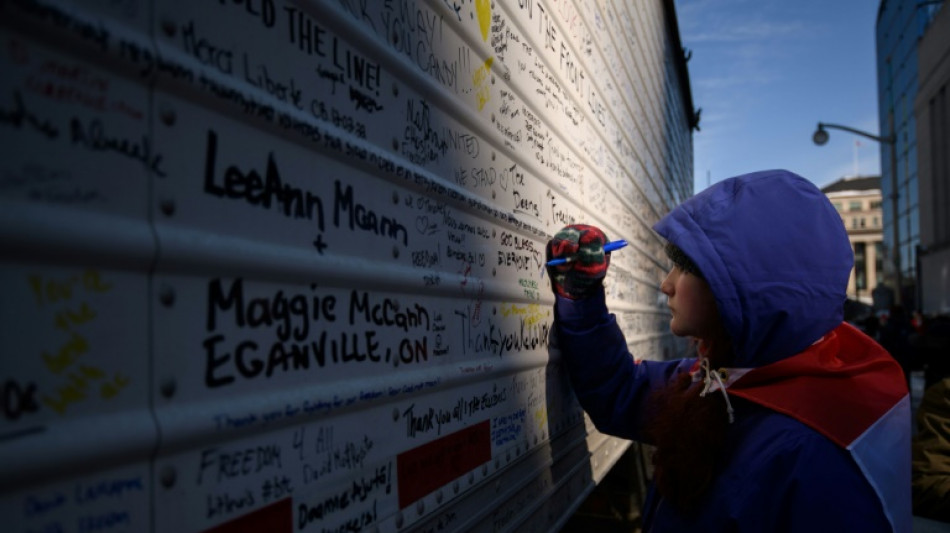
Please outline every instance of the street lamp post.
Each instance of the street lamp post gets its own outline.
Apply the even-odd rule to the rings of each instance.
[[[897,141],[895,133],[886,137],[876,135],[857,129],[841,125],[819,122],[813,137],[813,142],[820,146],[827,143],[829,135],[826,129],[838,129],[859,135],[889,146],[890,150],[891,182],[891,193],[889,198],[891,202],[894,220],[892,222],[894,244],[892,254],[892,260],[895,271],[895,278],[896,288],[894,296],[894,303],[901,304],[902,280],[900,253],[899,224],[899,210],[897,180]],[[894,131],[893,124],[890,130]]]

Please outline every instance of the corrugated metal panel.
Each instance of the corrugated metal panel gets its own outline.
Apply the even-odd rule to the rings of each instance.
[[[544,242],[565,223],[588,221],[633,244],[613,257],[608,294],[636,357],[658,358],[676,350],[657,288],[665,263],[650,225],[667,210],[690,179],[691,139],[681,101],[661,3],[430,1],[345,2],[88,0],[83,2],[0,2],[0,145],[4,146],[0,187],[0,309],[4,419],[0,436],[0,510],[17,531],[547,531],[559,526],[628,445],[596,433],[578,407],[551,343],[552,299],[542,267]]]

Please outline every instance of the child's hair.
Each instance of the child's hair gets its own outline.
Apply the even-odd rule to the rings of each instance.
[[[720,393],[699,397],[702,383],[692,383],[690,373],[683,373],[673,378],[667,386],[653,393],[650,398],[652,415],[646,428],[646,435],[650,443],[657,446],[652,459],[655,467],[654,480],[659,494],[678,511],[686,515],[697,513],[700,504],[722,467],[728,421],[725,403]]]
[[[648,442],[656,446],[653,461],[655,468],[655,481],[658,493],[682,513],[691,514],[696,512],[703,497],[711,487],[723,466],[726,437],[730,425],[726,402],[720,393],[699,396],[703,382],[693,382],[690,373],[684,372],[674,378],[664,387],[651,394],[648,401],[648,417],[645,432]],[[708,358],[713,369],[731,366],[734,359],[731,344],[723,331],[723,338],[702,340],[696,348]],[[735,405],[742,403],[741,399],[731,396],[730,401]]]
[[[648,414],[645,435],[650,443],[657,447],[653,459],[655,467],[655,480],[658,492],[681,512],[688,514],[696,512],[702,500],[721,470],[729,421],[725,399],[718,393],[701,397],[702,382],[693,383],[689,372],[684,372],[671,380],[667,385],[652,393],[648,400]],[[735,355],[730,337],[721,322],[709,338],[694,339],[697,355],[708,359],[713,370],[734,365]],[[676,245],[667,244],[666,253],[681,270],[705,280],[697,267]],[[741,400],[731,396],[732,403],[739,404]]]
[[[668,242],[665,247],[665,253],[672,262],[684,272],[695,275],[703,279],[705,279],[701,271],[693,261],[677,246],[671,242]]]

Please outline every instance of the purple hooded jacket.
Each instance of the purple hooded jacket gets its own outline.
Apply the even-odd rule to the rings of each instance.
[[[694,261],[709,284],[737,355],[736,367],[754,369],[795,357],[841,325],[846,288],[854,258],[840,217],[822,193],[808,181],[788,171],[766,171],[724,180],[681,204],[653,227]],[[755,403],[739,402],[727,436],[725,465],[695,514],[687,517],[662,500],[652,486],[644,508],[644,532],[689,531],[808,532],[847,532],[910,531],[910,435],[909,400],[905,397],[846,448],[794,417]],[[639,440],[644,421],[644,399],[679,373],[689,371],[696,360],[634,362],[613,316],[607,311],[603,292],[585,300],[556,299],[557,342],[579,401],[601,432]],[[860,338],[846,345],[851,361],[879,348],[870,339]]]

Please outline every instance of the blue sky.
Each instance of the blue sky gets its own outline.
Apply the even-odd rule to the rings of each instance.
[[[694,105],[702,108],[700,128],[693,136],[695,192],[707,187],[707,178],[713,183],[738,174],[773,168],[784,168],[800,174],[820,187],[855,172],[855,155],[859,175],[878,175],[881,167],[878,143],[840,130],[829,130],[830,139],[825,146],[816,146],[811,139],[818,121],[834,123],[878,134],[878,123],[874,35],[879,0],[675,0],[682,44],[693,53],[688,64]]]

